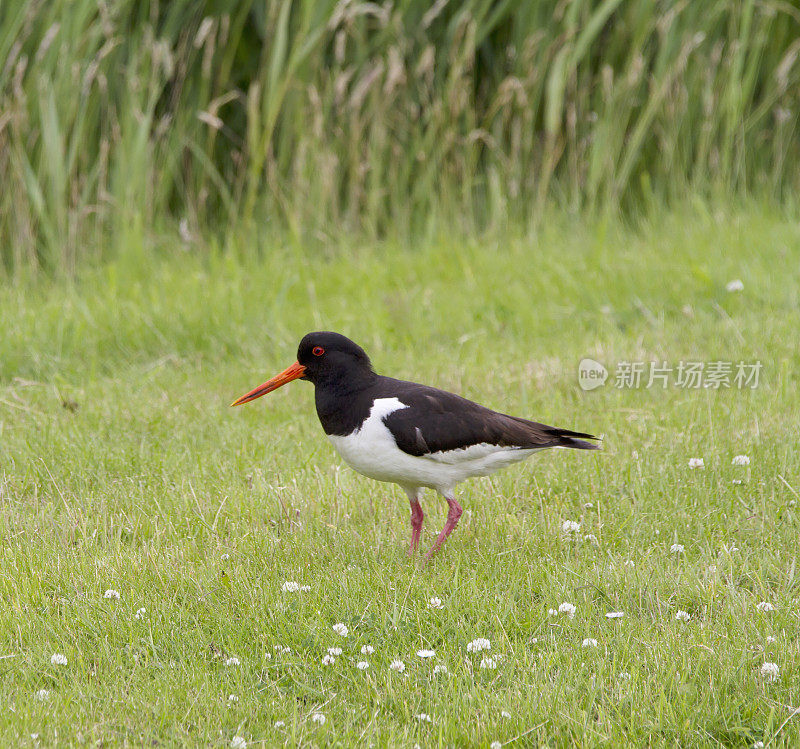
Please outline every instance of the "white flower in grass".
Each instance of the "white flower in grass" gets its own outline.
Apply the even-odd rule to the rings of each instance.
[[[675,543],[670,546],[670,552],[677,554],[684,553],[685,549],[684,545]]]
[[[559,605],[558,610],[559,613],[564,613],[568,614],[571,619],[575,617],[576,611],[576,606],[573,604],[568,602],[564,602]]]
[[[230,554],[228,553],[223,553],[220,558],[221,558],[222,561],[226,561],[230,559]]]
[[[769,644],[773,644],[777,642],[777,638],[775,636],[769,635],[766,638],[766,643]]]
[[[360,670],[367,670],[369,667],[369,663],[366,661],[359,661],[356,665],[356,667]]]
[[[689,613],[680,609],[675,615],[675,619],[680,621],[687,622],[692,618]]]
[[[46,701],[49,697],[50,693],[49,690],[43,688],[38,690],[35,694],[35,699],[39,701]]]
[[[689,458],[688,465],[690,469],[700,468],[704,468],[704,458]]]
[[[478,638],[468,643],[466,647],[468,652],[476,653],[485,650],[491,650],[491,644],[489,640],[485,638]]]
[[[435,650],[427,650],[423,649],[416,652],[417,656],[423,659],[435,657]]]
[[[343,637],[347,637],[349,633],[349,629],[345,624],[341,623],[337,623],[332,626],[333,631]]]
[[[584,536],[583,540],[590,543],[595,546],[599,546],[599,541],[597,538],[594,534],[588,534]]]
[[[562,524],[561,529],[563,533],[568,535],[574,533],[578,533],[580,530],[580,523],[572,520],[565,520]]]
[[[732,460],[732,465],[737,466],[746,466],[750,464],[750,458],[745,455],[736,455]]]
[[[480,669],[493,670],[497,668],[498,663],[497,659],[490,657],[483,657],[480,663]]]
[[[611,612],[607,612],[605,615],[607,619],[618,619],[624,617],[624,612],[620,611],[615,611]]]
[[[311,720],[315,723],[322,725],[326,722],[326,718],[324,714],[320,712],[314,712],[311,716]]]
[[[300,584],[294,581],[285,581],[280,588],[284,592],[298,592],[300,589]]]
[[[310,592],[311,590],[311,586],[307,584],[304,584],[299,587],[300,592]]]
[[[67,666],[68,660],[66,656],[62,654],[58,653],[54,653],[51,657],[50,661],[52,665],[57,666],[55,665]]]
[[[240,661],[237,657],[233,656],[229,657],[225,660],[225,665],[229,667],[235,667],[240,665]]]
[[[627,672],[620,672],[618,676],[618,679],[622,681],[628,681],[631,679],[631,675]]]
[[[403,661],[396,659],[390,663],[389,668],[390,670],[395,671],[401,673],[405,671],[405,665]]]
[[[332,648],[328,648],[328,654],[334,656],[339,656],[343,653],[342,648],[338,647],[330,647]]]
[[[104,592],[103,597],[106,599],[120,600],[120,595],[119,591],[113,589],[109,589]]]
[[[753,745],[753,749],[764,749],[764,742],[760,740],[757,740]]]
[[[739,279],[735,279],[730,281],[726,284],[726,291],[730,293],[743,291],[744,287],[743,281]]]
[[[335,657],[329,654],[323,657],[322,661],[323,665],[333,665],[335,662]]]
[[[246,739],[240,736],[234,736],[230,744],[231,749],[246,749],[247,745]]]
[[[631,568],[635,567],[635,562],[634,564],[633,560],[626,560],[624,564],[625,567],[631,567]]]
[[[548,611],[548,616],[555,616],[558,614],[558,610],[557,609],[549,608]]]
[[[238,696],[234,694],[230,694],[228,697],[228,702],[232,703],[236,703],[240,700]]]
[[[596,639],[592,638],[585,638],[582,642],[582,648],[594,647],[598,647],[598,643]]]
[[[493,741],[490,745],[490,749],[502,749],[502,743],[498,741]]]
[[[285,723],[283,720],[279,720],[274,723],[274,728],[276,729],[280,729],[284,727],[285,727]]]
[[[431,597],[427,604],[427,608],[432,609],[442,609],[443,607],[441,599],[438,597]]]
[[[779,675],[779,666],[773,662],[764,662],[760,669],[760,673],[766,682],[773,682],[777,680]]]
[[[135,619],[140,620],[146,616],[146,609],[145,607],[141,607],[136,611],[135,615]]]
[[[509,719],[512,717],[510,713],[507,711],[503,710],[502,712],[501,710],[501,717],[505,719]]]
[[[417,721],[431,723],[432,720],[429,714],[424,713],[420,713],[413,716]]]
[[[283,646],[279,644],[275,644],[272,648],[280,654],[287,654],[291,653],[291,648],[287,646]]]
[[[369,655],[373,654],[375,650],[373,646],[369,645],[363,645],[360,650],[361,654],[365,655]]]
[[[448,672],[447,666],[443,664],[439,664],[434,667],[433,672],[434,675],[447,674]]]
[[[773,605],[770,602],[762,601],[756,605],[757,610],[762,613],[771,612],[775,610]]]

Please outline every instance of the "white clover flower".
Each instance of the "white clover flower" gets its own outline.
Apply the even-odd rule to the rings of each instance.
[[[141,607],[136,611],[135,615],[135,619],[139,620],[145,617],[146,615],[146,609],[145,607]]]
[[[775,636],[769,635],[766,638],[766,643],[769,644],[773,644],[777,642],[777,638]]]
[[[439,664],[434,667],[433,672],[434,675],[443,674],[447,674],[448,672],[447,666],[443,664]]]
[[[684,545],[676,543],[673,543],[670,548],[670,552],[678,554],[684,553],[685,549]]]
[[[745,455],[736,455],[732,460],[732,465],[737,466],[746,466],[750,464],[750,458]]]
[[[435,650],[430,650],[423,649],[416,651],[417,656],[423,659],[435,657]]]
[[[762,613],[771,612],[775,610],[773,605],[770,602],[762,601],[756,605],[757,610]]]
[[[240,665],[240,661],[237,657],[233,656],[229,657],[225,660],[225,665],[229,667],[234,667]]]
[[[104,592],[103,597],[106,599],[111,599],[118,600],[120,599],[120,595],[119,591],[113,589],[109,589]]]
[[[357,662],[356,667],[360,670],[367,670],[369,667],[369,663],[366,661],[361,661]]]
[[[35,694],[35,699],[39,701],[45,701],[49,698],[50,692],[49,690],[43,688],[38,690]]]
[[[498,741],[493,741],[490,745],[490,749],[502,749],[502,743]]]
[[[690,469],[700,468],[704,468],[704,458],[689,458],[688,465]]]
[[[529,641],[530,644],[534,645],[538,643],[538,637],[531,637]]]
[[[349,629],[345,624],[341,623],[337,623],[332,626],[333,631],[343,637],[347,637],[349,633]]]
[[[235,703],[239,701],[239,697],[237,695],[233,694],[229,694],[228,698],[228,702]]]
[[[438,597],[431,597],[427,604],[427,608],[432,609],[442,609],[443,607],[441,599]]]
[[[744,482],[740,479],[733,479],[732,482],[733,485],[740,485]]]
[[[323,657],[322,661],[323,665],[333,665],[335,662],[335,657],[329,654],[328,654]]]
[[[373,646],[367,644],[362,646],[360,652],[364,655],[370,655],[374,653],[375,649]]]
[[[572,520],[565,520],[562,524],[561,529],[564,534],[578,533],[580,530],[580,523]]]
[[[275,644],[272,648],[280,654],[287,654],[291,653],[291,648],[287,646],[283,646],[279,644]]]
[[[627,560],[624,562],[624,566],[634,568],[635,566],[635,562],[634,564],[633,560]]]
[[[420,713],[415,715],[414,716],[414,717],[417,721],[431,723],[432,721],[431,717],[428,714],[424,713]]]
[[[628,681],[631,679],[631,675],[627,672],[620,672],[618,676],[618,679],[622,681]]]
[[[221,558],[222,561],[226,561],[230,559],[230,554],[228,553],[223,553],[220,558]]]
[[[575,617],[576,613],[576,606],[573,604],[568,602],[564,602],[559,605],[558,610],[559,613],[564,613],[568,614],[571,619]]]
[[[311,586],[307,584],[304,584],[299,587],[300,592],[310,592],[311,590]]]
[[[389,668],[390,670],[395,671],[401,673],[405,671],[405,665],[403,661],[396,659],[390,663]]]
[[[476,653],[485,650],[491,650],[491,644],[489,640],[485,638],[478,638],[468,643],[466,647],[468,652]]]
[[[314,712],[311,716],[311,720],[317,724],[322,725],[326,722],[326,718],[324,714],[320,712]]]
[[[585,509],[593,509],[594,506],[592,502],[587,502],[583,504],[584,508]]]
[[[247,745],[246,739],[240,736],[234,736],[230,744],[231,749],[246,749]]]
[[[743,291],[744,287],[743,281],[739,279],[735,279],[730,281],[726,284],[726,291],[730,293]]]
[[[508,711],[504,710],[502,710],[501,713],[501,717],[505,719],[509,719],[512,717],[510,713]]]
[[[764,742],[760,740],[757,740],[753,745],[753,749],[764,749]]]
[[[274,723],[274,728],[276,729],[280,729],[284,727],[285,727],[285,723],[283,720],[279,720]]]
[[[493,670],[497,668],[498,663],[497,659],[490,657],[483,657],[480,663],[480,668],[482,669]]]
[[[598,643],[596,639],[592,638],[585,638],[582,642],[582,648],[594,647],[598,647]]]
[[[338,647],[330,647],[327,651],[329,655],[335,656],[339,656],[343,653],[342,648]]]
[[[586,534],[583,539],[585,542],[589,542],[593,545],[595,546],[599,546],[599,541],[595,535],[593,534]]]
[[[680,610],[675,614],[675,619],[681,621],[687,622],[692,618],[688,612]]]
[[[300,584],[294,581],[285,581],[280,588],[284,592],[298,592],[300,589]]]
[[[548,616],[555,616],[558,614],[558,610],[557,609],[549,608],[548,611]]]
[[[66,656],[62,654],[58,653],[54,653],[51,657],[50,661],[53,666],[58,665],[67,666],[68,660]]]
[[[773,682],[777,680],[779,675],[779,666],[773,662],[764,662],[760,669],[761,676],[768,682]]]
[[[605,615],[607,619],[616,619],[624,617],[624,612],[620,611],[615,611],[611,612],[607,612]]]

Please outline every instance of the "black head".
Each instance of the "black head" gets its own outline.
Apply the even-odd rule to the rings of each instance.
[[[282,372],[238,399],[231,405],[241,405],[264,395],[299,377],[310,381],[316,385],[341,391],[356,390],[370,384],[376,377],[367,354],[355,343],[341,334],[330,332],[315,332],[307,334],[301,341],[298,350],[297,361]]]
[[[348,338],[338,333],[321,331],[309,333],[303,337],[298,347],[297,362],[306,369],[302,378],[317,384],[340,380],[348,380],[355,384],[366,378],[374,377],[374,372],[369,358],[362,348]]]

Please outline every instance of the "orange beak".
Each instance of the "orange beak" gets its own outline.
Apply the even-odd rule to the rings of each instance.
[[[291,381],[301,377],[305,374],[305,367],[296,362],[282,372],[234,401],[230,406],[238,406],[258,398],[277,389]]]

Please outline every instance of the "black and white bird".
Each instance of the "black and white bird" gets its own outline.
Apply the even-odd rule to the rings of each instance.
[[[598,440],[592,435],[559,428],[496,412],[452,393],[432,387],[378,375],[363,349],[345,336],[332,332],[313,332],[304,336],[299,345],[296,362],[276,376],[234,401],[233,407],[254,400],[297,378],[314,383],[316,410],[326,435],[345,462],[361,474],[380,481],[396,483],[406,491],[410,501],[412,533],[409,555],[418,548],[424,517],[419,498],[424,487],[435,489],[445,498],[449,508],[446,523],[427,555],[431,556],[455,528],[463,511],[453,493],[457,484],[471,477],[488,475],[499,469],[527,458],[538,450],[556,447],[596,450],[598,446],[584,440]]]

